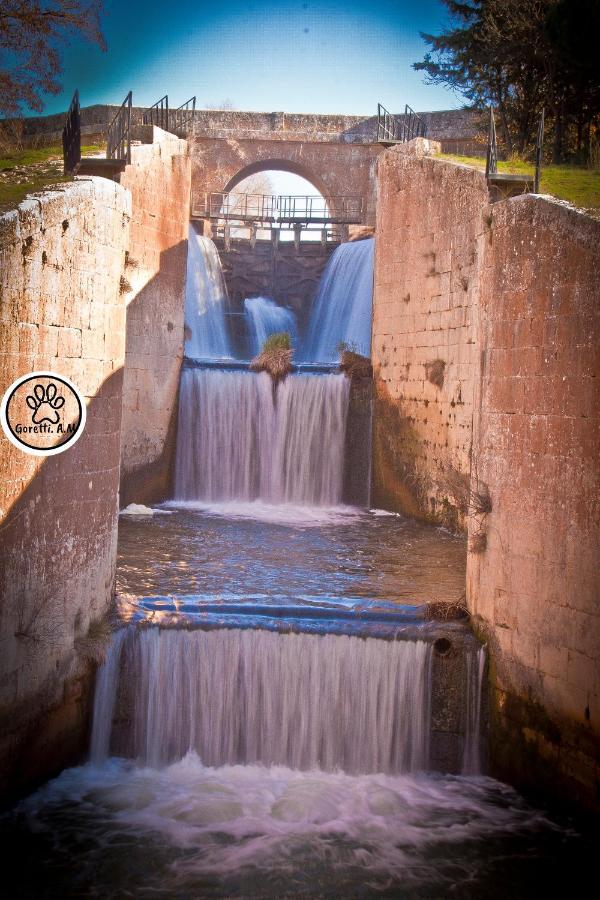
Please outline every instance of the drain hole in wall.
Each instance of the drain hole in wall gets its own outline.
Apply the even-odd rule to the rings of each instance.
[[[451,649],[452,645],[449,639],[443,637],[437,639],[434,643],[434,650],[440,655],[444,656],[448,654]]]

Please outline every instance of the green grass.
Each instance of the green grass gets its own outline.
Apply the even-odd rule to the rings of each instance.
[[[542,166],[540,193],[549,194],[566,201],[595,215],[600,217],[600,172],[579,166],[565,165]],[[500,172],[516,174],[534,174],[534,166],[530,163],[517,159],[497,163]],[[485,159],[481,157],[472,157],[449,154],[439,154],[438,158],[446,159],[485,170]]]
[[[0,213],[13,209],[29,194],[40,191],[49,185],[71,181],[72,177],[63,175],[62,146],[56,145],[35,149],[0,150]],[[99,145],[82,146],[82,155],[97,153],[104,148]]]
[[[291,337],[289,332],[281,332],[279,333],[274,333],[268,336],[262,347],[262,353],[267,353],[282,350],[291,350]]]

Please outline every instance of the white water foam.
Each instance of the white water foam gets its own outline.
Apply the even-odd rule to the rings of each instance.
[[[117,842],[157,842],[173,849],[174,859],[166,870],[153,876],[153,887],[159,891],[190,888],[190,896],[198,896],[194,879],[208,875],[224,878],[247,877],[249,872],[288,876],[310,864],[333,879],[349,876],[353,886],[368,885],[384,890],[395,880],[404,892],[408,886],[428,885],[428,896],[448,896],[447,891],[468,882],[482,865],[479,858],[468,859],[464,849],[483,841],[525,835],[554,827],[542,814],[527,807],[512,789],[488,778],[364,775],[356,776],[318,771],[300,772],[284,767],[240,766],[206,767],[194,752],[162,769],[139,766],[114,758],[97,767],[90,765],[66,771],[20,805],[38,832],[53,809],[77,806],[85,811],[85,821],[73,824],[78,844],[78,863],[91,862],[108,837]],[[275,897],[276,893],[252,889],[242,896]],[[80,837],[86,828],[89,834],[84,845]]]
[[[357,507],[343,505],[329,506],[318,506],[283,504],[270,504],[259,500],[251,501],[229,501],[219,502],[172,500],[161,504],[168,509],[196,510],[208,515],[231,519],[246,520],[244,519],[295,527],[311,527],[347,524],[364,519],[365,511]]]

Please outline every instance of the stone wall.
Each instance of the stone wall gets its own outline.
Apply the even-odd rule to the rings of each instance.
[[[468,557],[468,601],[488,640],[493,660],[492,732],[495,772],[508,780],[561,792],[570,799],[600,805],[600,609],[597,602],[600,561],[599,461],[600,457],[600,291],[597,284],[600,265],[600,223],[549,199],[524,196],[491,206],[480,299],[480,330],[478,344],[482,360],[482,377],[474,424],[474,490],[484,485],[491,497],[492,512],[470,520],[470,551]]]
[[[270,138],[288,140],[309,140],[321,142],[345,142],[372,143],[377,141],[377,115],[368,116],[350,115],[199,109],[187,117],[196,135],[228,138]],[[474,141],[481,130],[480,114],[471,110],[457,109],[418,113],[426,123],[428,138],[466,146]],[[102,138],[119,107],[105,104],[80,108],[82,133],[86,137]],[[34,139],[43,136],[48,139],[60,141],[67,110],[63,113],[25,118],[23,122],[25,135]],[[145,107],[132,107],[132,122],[141,125]],[[192,129],[181,129],[182,136],[190,136]],[[403,114],[396,113],[397,118],[402,120]]]
[[[523,196],[491,204],[482,173],[442,161],[418,157],[419,146],[388,151],[379,161],[373,342],[374,383],[374,503],[469,530],[467,603],[490,652],[491,767],[494,774],[528,788],[541,789],[587,806],[599,806],[599,613],[597,604],[600,534],[598,459],[600,455],[598,386],[600,223],[551,198]]]
[[[75,759],[85,746],[92,670],[91,658],[100,650],[96,624],[109,608],[114,584],[118,503],[122,374],[125,348],[125,302],[119,286],[125,260],[131,210],[129,194],[121,187],[104,179],[81,179],[23,202],[18,209],[0,217],[0,395],[18,377],[34,370],[49,370],[69,377],[87,398],[87,425],[79,441],[61,454],[45,458],[24,454],[0,433],[0,633],[2,637],[0,671],[0,795],[12,794]]]
[[[170,464],[174,446],[176,406],[183,346],[184,308],[190,189],[190,163],[186,142],[157,128],[147,129],[146,143],[132,148],[132,160],[120,177],[120,184],[132,192],[132,216],[125,288],[127,303],[127,342],[123,400],[121,495],[122,506],[134,501],[140,503],[163,498],[168,493],[170,485]]]
[[[408,147],[396,147],[379,159],[372,355],[375,379],[373,466],[373,504],[455,527],[464,523],[463,493],[469,477],[472,434],[473,397],[479,364],[477,342],[477,302],[485,233],[484,210],[488,201],[484,175],[473,169],[427,158],[427,145],[417,143]]]

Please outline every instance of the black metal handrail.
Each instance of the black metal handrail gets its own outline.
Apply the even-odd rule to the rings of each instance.
[[[131,121],[132,93],[130,90],[108,128],[107,143],[107,159],[124,160],[128,165],[131,161]]]
[[[142,120],[144,125],[153,125],[159,127],[165,131],[169,131],[169,114],[168,95],[164,95],[143,113],[143,118]]]
[[[426,126],[424,120],[409,106],[405,105],[404,119],[402,123],[403,129],[403,141],[409,141],[417,137],[426,137]]]
[[[534,193],[539,193],[541,174],[543,151],[544,129],[544,118],[545,110],[542,108],[540,120],[538,128],[535,157]]]
[[[410,106],[406,105],[403,117],[392,115],[382,104],[378,102],[377,119],[377,141],[381,143],[394,143],[407,142],[417,137],[426,137],[426,125],[424,121]]]
[[[193,96],[179,107],[171,111],[171,125],[172,129],[187,130],[193,123],[196,104],[196,96]]]
[[[81,124],[79,94],[76,88],[70,105],[62,134],[63,155],[64,165],[64,174],[72,174],[81,160]]]
[[[377,118],[377,142],[391,142],[396,140],[397,125],[395,117],[385,109],[381,103],[378,103]]]
[[[495,123],[493,109],[490,105],[489,125],[488,130],[488,142],[486,158],[486,168],[485,173],[487,178],[492,175],[497,175],[497,164],[498,160],[497,153],[497,141]]]

